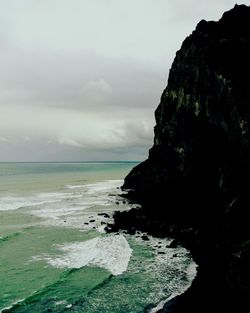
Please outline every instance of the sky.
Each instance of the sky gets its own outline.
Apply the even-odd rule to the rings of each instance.
[[[142,160],[147,158],[148,150],[153,144],[154,111],[159,103],[161,94],[167,84],[168,74],[176,52],[185,38],[195,29],[196,25],[201,19],[218,20],[225,11],[231,9],[237,2],[233,0],[74,0],[0,0],[0,161],[55,161]],[[250,0],[238,3],[250,4]]]

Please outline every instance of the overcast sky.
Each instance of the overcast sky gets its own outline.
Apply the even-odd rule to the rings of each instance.
[[[236,2],[231,0],[0,0],[0,161],[125,160],[141,160],[146,158],[153,139],[154,111],[158,105],[161,94],[167,83],[168,73],[175,54],[185,37],[190,34],[201,19],[218,20],[224,11],[233,7]],[[249,5],[250,0],[243,2]]]

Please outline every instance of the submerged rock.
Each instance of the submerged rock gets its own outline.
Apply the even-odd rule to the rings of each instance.
[[[105,218],[110,218],[109,214],[105,213],[98,213],[99,216],[103,216]]]
[[[141,236],[142,240],[147,241],[149,241],[149,237],[145,235],[143,235]]]
[[[176,248],[181,244],[176,240],[175,240],[171,241],[171,242],[168,246],[168,248]]]

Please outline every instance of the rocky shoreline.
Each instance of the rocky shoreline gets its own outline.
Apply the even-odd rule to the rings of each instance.
[[[181,295],[175,297],[166,303],[163,309],[159,310],[159,313],[205,312],[216,312],[239,312],[240,302],[236,305],[235,309],[231,311],[236,299],[236,294],[233,295],[233,304],[230,300],[229,293],[221,293],[225,288],[224,282],[220,278],[223,267],[223,263],[219,264],[220,260],[217,260],[217,252],[209,250],[212,247],[200,247],[199,237],[201,236],[193,229],[181,229],[158,220],[152,221],[152,217],[145,216],[142,209],[138,208],[125,212],[116,212],[114,216],[114,224],[109,226],[108,232],[116,232],[120,230],[126,230],[129,234],[133,234],[138,230],[159,238],[164,238],[169,237],[174,239],[169,246],[170,249],[180,245],[188,249],[191,253],[194,260],[198,265],[197,274],[190,288]]]
[[[125,229],[132,234],[137,230],[159,237],[170,237],[175,238],[174,244],[180,244],[191,251],[195,261],[199,266],[197,276],[187,292],[169,301],[160,312],[184,312],[245,313],[250,312],[249,298],[250,294],[250,231],[248,217],[250,202],[250,74],[250,6],[236,5],[232,10],[225,12],[219,22],[201,21],[191,35],[184,40],[181,48],[177,53],[169,75],[168,85],[162,94],[161,101],[155,113],[156,120],[154,145],[149,152],[149,158],[134,168],[125,179],[123,188],[129,190],[125,196],[130,200],[140,204],[141,208],[133,209],[128,212],[117,212],[114,216],[114,224],[110,230],[115,231]]]

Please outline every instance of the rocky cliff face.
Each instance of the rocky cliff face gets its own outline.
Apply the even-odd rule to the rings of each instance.
[[[207,22],[203,20],[198,24],[195,30],[183,43],[181,48],[177,53],[169,75],[168,85],[162,94],[161,101],[155,113],[156,120],[154,144],[146,161],[136,166],[125,179],[124,188],[130,189],[128,197],[142,203],[142,209],[125,214],[116,214],[116,228],[141,228],[158,234],[171,235],[177,238],[192,251],[201,268],[203,280],[202,286],[214,286],[214,292],[220,295],[220,310],[214,308],[213,312],[250,312],[249,305],[246,300],[250,293],[250,222],[247,217],[250,210],[250,36],[250,7],[242,5],[236,6],[230,11],[226,12],[218,22]],[[200,308],[196,311],[206,312]]]
[[[134,189],[138,197],[144,200],[146,194],[150,199],[155,192],[158,196],[171,197],[173,204],[183,200],[178,197],[185,194],[185,202],[190,199],[194,207],[204,215],[204,211],[199,207],[206,202],[211,210],[211,202],[220,201],[227,207],[237,196],[242,184],[248,162],[249,142],[250,94],[249,90],[250,82],[249,74],[250,66],[250,17],[249,8],[244,6],[237,6],[232,10],[225,13],[219,22],[211,22],[201,21],[194,32],[184,42],[181,48],[177,53],[169,75],[168,85],[162,95],[160,104],[155,112],[156,120],[154,146],[150,151],[148,160],[138,166],[126,177],[124,187]]]

